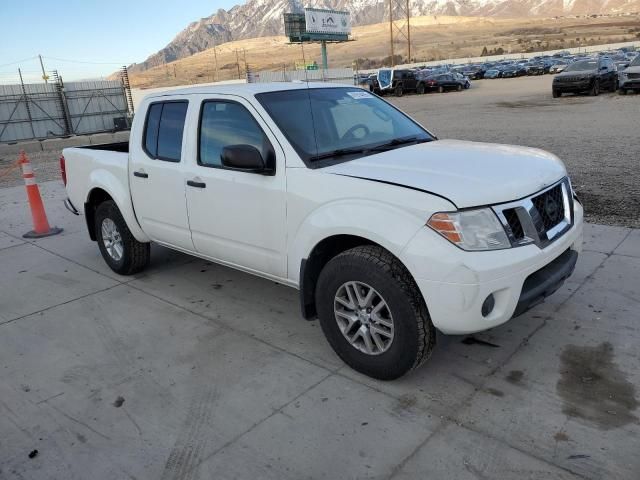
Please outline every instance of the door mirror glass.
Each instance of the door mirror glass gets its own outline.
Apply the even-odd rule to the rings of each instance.
[[[227,168],[255,173],[270,173],[270,171],[266,169],[266,164],[260,152],[254,146],[248,145],[231,145],[223,148],[221,155],[222,165]]]

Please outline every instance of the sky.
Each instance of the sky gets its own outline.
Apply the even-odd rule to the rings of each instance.
[[[214,13],[220,8],[228,9],[244,0],[112,0],[106,1],[92,0],[0,0],[0,83],[18,83],[17,68],[21,68],[26,83],[41,81],[40,65],[36,55],[42,54],[46,70],[57,69],[64,80],[91,78],[105,76],[125,65],[142,61],[165,46],[184,28],[191,22]]]

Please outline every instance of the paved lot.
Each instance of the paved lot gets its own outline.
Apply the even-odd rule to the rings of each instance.
[[[111,274],[85,233],[84,219],[70,215],[62,208],[63,188],[55,181],[42,186],[51,223],[65,228],[62,235],[26,243],[20,236],[30,228],[23,187],[0,189],[0,479],[277,479],[330,478],[538,479],[542,478],[637,479],[640,469],[639,383],[640,335],[639,324],[640,230],[592,225],[587,227],[586,246],[573,279],[546,303],[506,325],[470,339],[440,336],[435,354],[426,366],[399,381],[384,383],[364,378],[344,366],[328,347],[317,323],[301,320],[295,290],[154,246],[151,269],[132,279]]]

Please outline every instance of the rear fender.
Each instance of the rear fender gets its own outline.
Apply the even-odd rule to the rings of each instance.
[[[140,242],[146,243],[150,241],[149,237],[144,233],[137,220],[129,191],[122,185],[122,180],[118,178],[109,171],[102,169],[91,171],[89,178],[89,187],[84,203],[88,202],[92,192],[96,189],[104,190],[113,200],[116,204],[133,236]]]

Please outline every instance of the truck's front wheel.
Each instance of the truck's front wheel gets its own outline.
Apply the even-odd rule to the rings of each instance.
[[[427,360],[435,344],[435,330],[429,316],[425,303],[408,271],[392,254],[378,246],[360,246],[347,251],[331,259],[321,272],[316,288],[316,304],[322,329],[330,344],[343,361],[359,372],[381,380],[390,380],[398,378]]]
[[[114,272],[123,275],[130,275],[140,272],[148,265],[150,256],[150,244],[138,242],[131,233],[115,202],[109,200],[100,204],[96,210],[95,217],[95,231],[100,251],[105,261]]]

